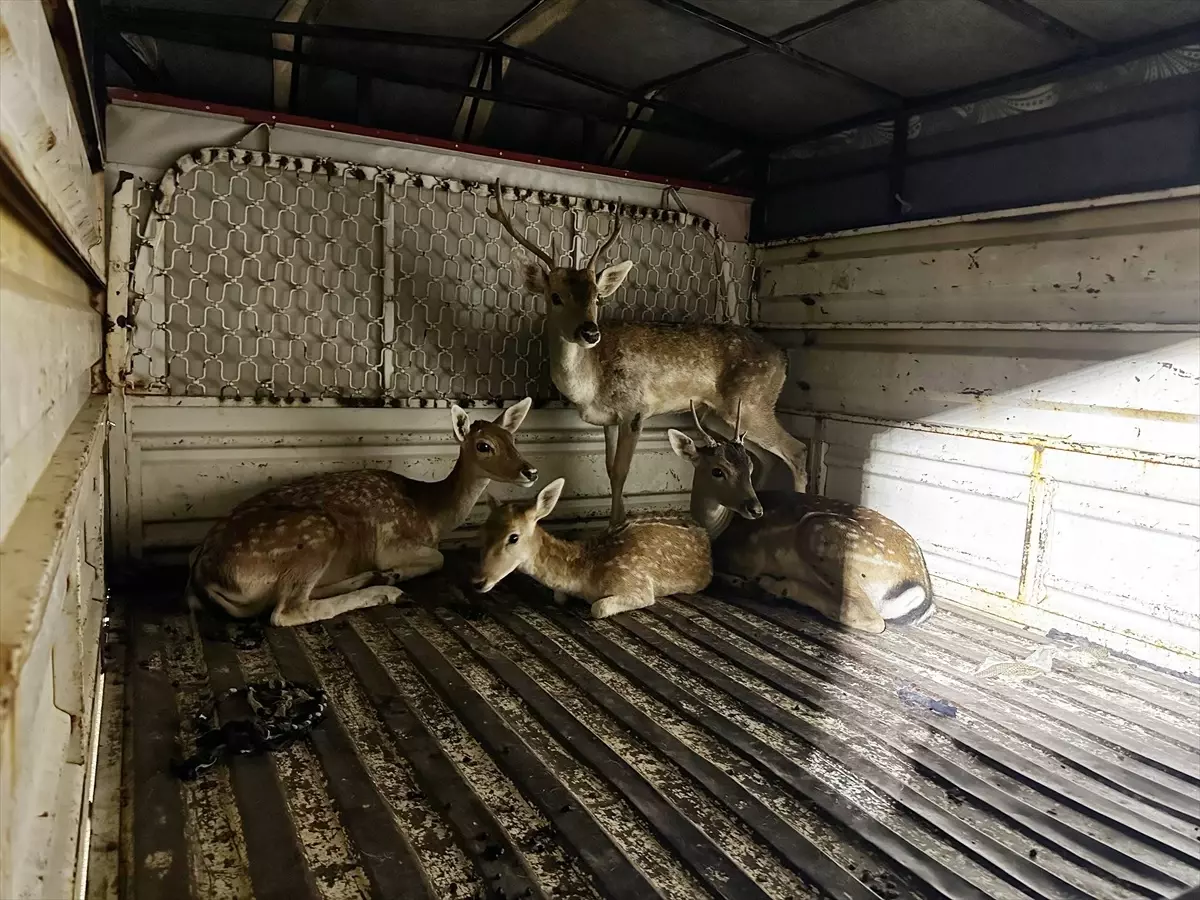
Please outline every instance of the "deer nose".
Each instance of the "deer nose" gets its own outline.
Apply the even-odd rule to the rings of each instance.
[[[535,483],[538,477],[538,470],[531,466],[525,466],[521,469],[521,473],[527,480],[529,486]]]
[[[590,346],[597,344],[600,340],[601,335],[598,324],[592,321],[588,321],[580,325],[576,333],[577,338],[582,342]]]
[[[751,519],[760,519],[764,514],[764,510],[760,502],[756,500],[752,500],[747,503],[745,508],[747,516]]]

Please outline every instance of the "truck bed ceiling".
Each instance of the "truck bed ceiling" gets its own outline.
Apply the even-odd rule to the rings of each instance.
[[[1200,882],[1200,688],[1177,677],[943,606],[927,625],[870,636],[845,632],[757,594],[723,585],[599,623],[585,619],[586,606],[556,608],[540,586],[513,575],[488,597],[475,600],[441,576],[410,583],[413,604],[359,612],[322,625],[287,630],[240,624],[200,629],[182,608],[180,578],[156,573],[114,602],[107,650],[105,714],[93,820],[89,897],[147,900],[191,898],[669,898],[1132,898],[1172,896]],[[281,677],[324,687],[329,710],[310,736],[280,751],[232,758],[184,782],[171,773],[170,760],[187,755],[214,694],[237,685]],[[1019,660],[1047,646],[1055,648],[1054,671],[1019,683],[996,676],[1024,672],[1016,664],[974,674],[987,658]]]

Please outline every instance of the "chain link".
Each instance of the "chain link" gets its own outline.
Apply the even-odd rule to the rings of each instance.
[[[382,168],[218,147],[183,157],[152,191],[144,182],[131,212],[136,218],[130,268],[131,330],[128,388],[134,392],[211,397],[334,398],[404,403],[469,399],[496,403],[529,395],[541,400],[560,399],[550,381],[543,331],[544,301],[525,291],[519,272],[522,253],[485,213],[492,186]],[[621,234],[606,260],[632,259],[635,265],[624,285],[602,308],[603,319],[631,321],[746,322],[754,261],[747,245],[726,242],[709,220],[682,211],[625,206]],[[613,205],[566,195],[504,188],[515,225],[545,249],[555,235],[559,246],[588,257],[610,225]]]

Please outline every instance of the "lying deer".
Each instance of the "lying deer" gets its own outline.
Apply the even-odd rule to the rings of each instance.
[[[479,573],[474,583],[477,590],[487,592],[515,569],[527,574],[553,590],[556,601],[563,603],[572,595],[590,601],[592,617],[599,619],[652,605],[659,596],[704,590],[712,579],[709,538],[703,529],[691,521],[636,519],[585,542],[556,538],[537,525],[555,509],[565,483],[560,477],[541,490],[535,501],[498,504],[488,496],[492,510],[484,529]]]
[[[582,268],[558,265],[552,250],[549,254],[518,232],[504,208],[496,182],[497,212],[487,211],[520,244],[537,257],[523,266],[524,282],[528,291],[545,296],[552,383],[578,409],[584,422],[605,427],[606,465],[612,492],[611,526],[624,520],[623,489],[644,422],[650,416],[687,411],[691,402],[704,405],[728,422],[741,401],[747,436],[758,452],[767,451],[783,459],[791,470],[796,490],[806,489],[806,447],[782,428],[773,411],[787,376],[786,354],[747,328],[733,325],[606,323],[602,334],[598,319],[599,301],[615,293],[634,265],[629,260],[613,264],[597,274],[596,265],[619,236],[619,201],[610,232]]]
[[[369,469],[319,475],[265,491],[239,505],[212,529],[191,556],[187,595],[190,607],[198,609],[206,597],[237,618],[255,616],[272,607],[271,624],[289,627],[326,619],[351,610],[394,602],[404,595],[393,583],[438,570],[444,565],[438,542],[464,522],[491,479],[528,486],[535,484],[538,472],[517,451],[513,440],[533,401],[527,398],[503,411],[493,422],[469,420],[468,414],[455,404],[451,408],[453,433],[460,444],[457,463],[445,480],[421,482],[387,470]]]
[[[848,627],[872,633],[883,632],[886,623],[918,624],[934,612],[931,583],[922,552],[912,536],[892,520],[875,511],[848,503],[808,494],[769,492],[757,495],[751,480],[753,465],[735,419],[733,440],[717,438],[705,431],[693,407],[693,418],[704,443],[698,444],[682,432],[672,429],[667,434],[674,452],[694,465],[691,514],[710,533],[716,570],[752,580],[771,593],[790,598]]]

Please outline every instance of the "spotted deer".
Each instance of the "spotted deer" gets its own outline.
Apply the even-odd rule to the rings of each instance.
[[[240,504],[211,530],[191,556],[187,599],[194,610],[208,599],[236,618],[255,616],[273,607],[271,623],[277,626],[293,626],[326,619],[348,611],[398,601],[404,594],[394,583],[441,569],[444,561],[438,543],[465,520],[492,479],[531,487],[538,473],[519,453],[513,440],[533,401],[527,398],[504,410],[495,420],[470,422],[468,414],[456,404],[451,406],[452,430],[459,443],[458,459],[451,473],[440,481],[424,483],[387,470],[367,469],[318,475],[265,491]]]
[[[564,603],[573,595],[590,602],[591,617],[599,619],[652,605],[659,596],[703,590],[711,582],[712,570],[709,539],[703,528],[687,520],[635,519],[590,540],[566,540],[550,534],[537,524],[551,514],[561,495],[565,482],[561,477],[543,488],[534,501],[522,501],[499,504],[488,497],[492,510],[483,532],[479,571],[473,586],[485,593],[516,569],[552,589],[557,602]]]
[[[919,624],[934,612],[931,582],[921,549],[911,535],[892,520],[875,511],[848,503],[804,493],[768,492],[758,495],[751,481],[753,462],[744,446],[736,417],[732,441],[706,433],[693,407],[693,417],[702,441],[698,444],[680,430],[667,431],[674,452],[694,466],[691,496],[691,516],[707,530],[713,543],[714,566],[718,571],[752,580],[771,593],[792,599],[847,627],[871,633],[883,632],[886,624]]]
[[[496,211],[486,210],[520,244],[537,258],[522,265],[526,290],[545,297],[551,374],[554,385],[580,412],[583,421],[604,427],[606,462],[612,497],[610,526],[624,521],[623,489],[645,420],[653,416],[686,411],[691,403],[701,404],[728,422],[741,401],[746,434],[758,453],[770,452],[786,461],[798,492],[806,487],[806,447],[783,428],[773,412],[787,375],[786,353],[745,327],[729,325],[606,322],[601,330],[598,302],[616,292],[634,264],[624,260],[597,272],[597,265],[616,240],[620,229],[620,202],[616,206],[610,232],[582,268],[557,264],[552,240],[549,254],[519,232],[503,208],[500,184],[496,183]]]

